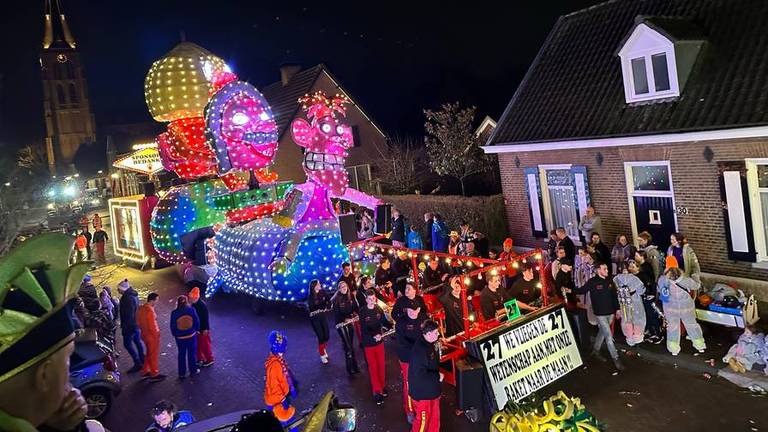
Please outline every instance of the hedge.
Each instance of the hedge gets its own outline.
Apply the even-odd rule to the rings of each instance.
[[[482,233],[488,238],[491,245],[499,246],[508,235],[508,229],[503,196],[499,195],[467,197],[461,196],[415,195],[390,195],[380,196],[385,202],[393,204],[405,216],[407,224],[416,226],[420,232],[424,226],[424,214],[428,212],[437,212],[443,217],[449,229],[459,231],[460,220],[466,220],[474,230]]]

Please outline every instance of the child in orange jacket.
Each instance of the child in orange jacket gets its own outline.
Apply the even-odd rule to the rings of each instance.
[[[276,331],[272,331],[268,339],[271,352],[265,363],[265,369],[266,373],[264,398],[266,403],[273,412],[276,418],[284,425],[288,424],[295,413],[296,409],[292,406],[291,399],[296,397],[297,394],[296,381],[283,356],[286,350],[287,344],[287,338],[282,332]]]

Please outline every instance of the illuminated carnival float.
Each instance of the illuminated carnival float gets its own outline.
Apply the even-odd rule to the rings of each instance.
[[[344,163],[353,144],[352,129],[343,122],[349,100],[343,95],[327,96],[320,92],[302,97],[300,101],[308,119],[295,119],[290,128],[295,143],[305,149],[301,163],[307,178],[304,184],[278,181],[277,175],[269,170],[278,149],[278,129],[270,105],[255,87],[238,79],[221,59],[199,46],[184,41],[153,64],[145,80],[145,99],[155,121],[168,122],[167,130],[156,138],[163,166],[188,182],[171,188],[162,195],[152,214],[151,227],[152,244],[158,255],[169,263],[206,262],[215,265],[215,274],[208,283],[206,294],[210,296],[218,290],[244,292],[263,300],[301,301],[306,298],[309,280],[318,279],[329,287],[338,278],[342,262],[349,258],[342,241],[332,199],[341,199],[372,209],[381,201],[349,187]],[[212,245],[212,253],[205,253],[205,245]]]

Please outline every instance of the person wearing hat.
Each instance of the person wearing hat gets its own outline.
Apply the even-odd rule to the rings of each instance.
[[[449,234],[448,253],[454,255],[459,255],[460,253],[459,248],[461,244],[461,240],[458,231],[451,231]]]
[[[139,305],[138,292],[130,286],[128,279],[125,279],[118,284],[118,291],[121,295],[119,306],[119,312],[121,324],[121,330],[124,346],[134,362],[134,366],[128,370],[128,373],[138,372],[143,368],[144,360],[144,349],[142,344],[140,331],[136,321],[136,315]]]
[[[277,419],[284,425],[290,422],[296,411],[295,407],[292,405],[292,401],[297,395],[297,388],[294,376],[288,366],[284,357],[287,347],[287,338],[285,334],[279,331],[272,331],[268,337],[268,342],[270,346],[270,353],[265,363],[265,368],[266,374],[264,397],[265,402],[272,411]]]
[[[208,367],[214,365],[214,358],[212,350],[210,331],[209,311],[206,304],[200,297],[200,288],[194,287],[189,293],[189,298],[193,307],[197,314],[200,321],[200,327],[197,342],[197,349],[196,356],[198,364],[203,367]]]
[[[167,377],[159,373],[160,331],[154,307],[159,297],[158,293],[151,292],[147,297],[146,303],[140,307],[137,312],[137,324],[140,329],[141,337],[146,347],[146,352],[145,359],[142,370],[142,375],[147,377],[153,381],[161,381]]]
[[[50,233],[36,236],[24,242],[0,260],[0,354],[0,432],[35,432],[40,427],[61,431],[82,430],[88,406],[78,390],[69,383],[69,357],[73,353],[75,336],[71,313],[71,302],[76,296],[79,285],[88,267],[85,262],[70,266],[68,260],[73,243],[73,238],[62,233]]]
[[[665,259],[666,268],[663,275],[659,278],[658,285],[659,296],[662,301],[664,317],[667,323],[667,340],[666,345],[669,352],[674,356],[678,355],[680,351],[680,323],[682,322],[695,349],[701,353],[706,349],[706,345],[701,328],[696,319],[694,298],[700,285],[696,280],[684,275],[678,266],[676,257],[669,255]]]

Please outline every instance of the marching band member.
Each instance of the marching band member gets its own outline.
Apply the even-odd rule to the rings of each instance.
[[[410,354],[416,341],[421,337],[421,325],[425,320],[421,312],[420,308],[415,309],[405,308],[405,315],[395,322],[396,338],[396,350],[402,375],[403,385],[404,409],[409,423],[413,423],[415,414],[412,402],[408,393],[408,371],[410,358]]]
[[[346,360],[346,368],[349,375],[353,375],[360,372],[355,356],[354,349],[354,332],[352,324],[352,319],[355,315],[357,308],[348,285],[343,281],[338,282],[338,288],[331,300],[332,308],[334,314],[337,331],[342,341]]]
[[[440,267],[440,262],[439,257],[435,256],[430,258],[428,266],[424,271],[424,284],[425,290],[429,290],[429,289],[439,285],[445,284],[449,277],[449,274]],[[441,290],[436,294],[440,295],[444,292]]]
[[[390,325],[385,316],[383,311],[377,304],[376,291],[368,289],[365,293],[366,305],[360,309],[359,314],[362,332],[362,343],[368,367],[370,380],[374,399],[377,405],[381,405],[388,394],[385,384],[385,357],[383,341],[383,335],[385,331]]]
[[[427,311],[426,304],[422,296],[417,295],[416,287],[410,282],[405,284],[405,295],[398,297],[392,309],[391,314],[393,320],[397,321],[406,315],[405,308],[420,309],[423,318],[426,319]]]
[[[394,300],[393,288],[396,278],[391,268],[390,258],[385,256],[381,258],[379,266],[374,275],[376,286],[388,300]]]
[[[439,299],[445,310],[445,337],[449,337],[461,332],[464,330],[463,317],[463,309],[461,301],[461,293],[460,276],[453,276],[450,280],[450,291],[447,292]]]
[[[323,290],[319,280],[312,280],[310,283],[310,292],[308,302],[310,317],[310,324],[318,339],[318,350],[322,364],[328,364],[328,356],[326,348],[329,338],[329,328],[327,318],[324,313],[328,311],[329,307],[329,301],[328,294]]]
[[[414,404],[415,416],[411,432],[438,432],[440,428],[440,407],[441,383],[444,375],[439,371],[439,357],[436,346],[439,335],[439,325],[434,321],[428,320],[421,324],[421,336],[415,344],[411,353],[408,372],[409,394]]]
[[[486,287],[482,291],[480,295],[480,304],[482,316],[486,321],[495,319],[498,311],[504,308],[505,299],[502,293],[499,289],[501,283],[501,279],[499,275],[491,275],[488,278]]]

